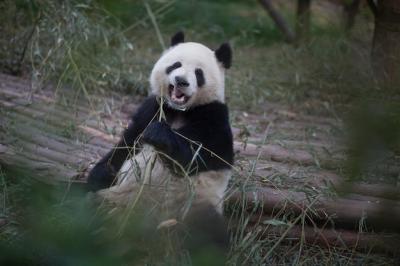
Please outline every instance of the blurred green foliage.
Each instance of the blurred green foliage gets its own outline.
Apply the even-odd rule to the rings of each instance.
[[[161,12],[157,18],[163,30],[170,32],[180,30],[184,30],[190,33],[197,33],[196,35],[200,37],[200,41],[206,40],[210,43],[210,40],[230,40],[234,39],[238,40],[243,44],[245,40],[248,42],[257,42],[263,44],[269,43],[282,39],[279,33],[271,23],[268,22],[269,18],[265,15],[265,11],[259,9],[258,3],[254,1],[211,1],[178,0],[174,1],[150,1],[154,10],[160,9],[167,3],[174,3]],[[119,17],[125,25],[129,25],[133,24],[146,13],[143,2],[139,1],[126,1],[122,0],[116,1],[99,0],[109,11]]]
[[[70,194],[64,198],[65,190],[40,183],[19,174],[15,175],[10,173],[6,176],[2,171],[1,176],[2,181],[1,196],[6,199],[7,210],[2,210],[2,215],[10,227],[19,228],[13,237],[9,237],[2,227],[0,237],[0,264],[5,265],[108,265],[114,262],[118,262],[119,257],[111,258],[111,254],[115,252],[113,246],[101,242],[101,237],[94,232],[100,228],[101,218],[94,220],[96,208],[90,208],[89,203],[85,198],[82,191],[76,192],[74,196]],[[17,177],[12,181],[7,176]]]
[[[91,92],[118,90],[146,94],[147,85],[147,77],[156,57],[161,51],[157,38],[144,3],[148,3],[165,40],[178,30],[185,30],[189,39],[207,43],[213,48],[223,41],[229,41],[235,46],[264,46],[282,42],[283,38],[266,13],[256,1],[224,1],[164,0],[134,1],[120,0],[114,1],[94,0],[51,1],[41,0],[5,0],[0,5],[0,9],[4,15],[0,20],[2,25],[1,32],[4,37],[0,41],[0,67],[8,73],[31,73],[34,87],[38,89],[51,82],[59,86],[68,86],[88,97]],[[338,36],[340,28],[332,25],[327,26],[320,23],[312,23],[312,32],[318,35]],[[278,7],[293,26],[294,12],[285,5],[280,4]]]
[[[183,30],[192,34],[200,41],[204,42],[228,40],[232,41],[241,45],[269,45],[273,43],[284,41],[284,36],[279,32],[270,18],[257,1],[236,0],[232,1],[222,0],[204,0],[200,1],[192,0],[160,0],[138,1],[116,0],[118,1],[106,0],[97,0],[97,2],[112,14],[120,19],[121,23],[128,27],[133,25],[137,25],[139,19],[143,20],[147,15],[146,10],[143,3],[149,3],[157,16],[158,21],[162,30],[171,34],[179,30]],[[327,26],[319,23],[314,23],[310,26],[312,32],[319,35],[335,35],[342,34],[340,27]],[[289,24],[294,25],[295,13],[292,4],[282,2],[275,3],[278,10],[282,13]]]
[[[0,196],[3,200],[3,207],[0,211],[0,221],[4,222],[0,227],[0,265],[157,265],[213,265],[221,265],[226,258],[211,247],[206,247],[192,253],[190,257],[185,249],[179,249],[181,235],[172,228],[165,231],[155,230],[157,225],[152,208],[116,209],[112,206],[106,206],[100,202],[80,187],[75,185],[47,185],[31,178],[18,171],[13,171],[9,169],[6,175],[1,169],[0,176]],[[128,226],[122,227],[125,222]]]
[[[140,84],[141,71],[137,72],[131,61],[135,56],[133,45],[120,31],[119,22],[93,1],[88,0],[58,1],[20,0],[15,2],[7,0],[1,4],[2,13],[6,15],[1,18],[1,23],[5,26],[1,29],[5,35],[13,35],[12,39],[2,38],[1,40],[3,69],[10,73],[23,71],[7,71],[19,66],[21,59],[25,65],[29,66],[32,79],[33,89],[39,89],[49,83],[53,83],[58,87],[67,85],[89,98],[89,91],[100,91],[105,89],[130,90],[139,93],[144,91]],[[18,28],[25,29],[16,31],[14,21],[18,20]],[[25,55],[22,59],[20,55],[26,47]]]
[[[347,167],[349,171],[349,177],[354,180],[362,179],[366,181],[385,182],[396,185],[398,182],[398,159],[400,155],[400,105],[398,101],[380,99],[370,100],[363,98],[360,103],[354,105],[350,118],[348,120],[348,126],[351,134],[349,143],[350,153],[347,162]]]

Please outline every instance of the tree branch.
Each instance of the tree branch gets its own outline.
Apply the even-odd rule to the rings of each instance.
[[[295,35],[294,33],[290,28],[288,24],[283,17],[272,5],[271,1],[269,0],[259,0],[260,3],[268,13],[274,22],[277,27],[285,36],[286,41],[289,42],[293,42],[295,39]]]

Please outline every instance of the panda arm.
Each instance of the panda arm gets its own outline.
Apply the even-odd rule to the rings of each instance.
[[[175,131],[171,129],[169,125],[164,122],[154,122],[148,127],[144,133],[143,140],[166,154],[185,168],[192,163],[190,171],[197,169],[197,171],[228,169],[233,162],[233,141],[229,121],[228,111],[226,105],[219,103],[213,103],[204,106],[198,107],[187,116],[188,123],[184,126]]]
[[[136,147],[135,143],[140,135],[156,115],[159,110],[159,105],[155,96],[149,96],[138,109],[132,118],[132,120],[128,127],[124,132],[118,144],[101,159],[89,173],[88,180],[89,189],[94,191],[108,187],[112,185],[118,172],[127,158],[140,149],[132,149]]]

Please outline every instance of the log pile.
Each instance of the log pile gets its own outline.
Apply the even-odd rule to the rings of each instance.
[[[333,246],[352,249],[399,252],[398,235],[400,228],[400,189],[395,186],[348,182],[336,171],[345,159],[345,146],[342,140],[343,127],[338,119],[327,116],[302,114],[288,107],[270,104],[263,114],[251,114],[232,109],[236,159],[234,179],[236,184],[246,184],[238,189],[233,186],[227,197],[228,208],[239,204],[244,212],[250,215],[249,231],[252,227],[260,232],[259,238],[275,234],[291,241],[304,241],[308,244],[329,247]],[[31,176],[47,182],[69,182],[84,183],[88,169],[117,142],[119,136],[136,106],[128,96],[113,95],[108,99],[92,99],[92,107],[83,99],[67,92],[68,97],[56,94],[52,87],[33,92],[29,81],[0,73],[0,165],[4,168],[17,168],[25,171]],[[280,219],[285,213],[298,217],[305,217],[303,224],[295,220],[287,226],[262,224],[265,219]],[[399,175],[399,164],[381,170],[382,175]],[[368,233],[359,231],[361,221]],[[333,195],[332,188],[336,188],[340,193]]]

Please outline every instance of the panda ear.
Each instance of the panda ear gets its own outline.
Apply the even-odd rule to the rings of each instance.
[[[224,43],[216,50],[215,51],[215,55],[218,61],[221,62],[224,68],[228,69],[231,67],[232,57],[232,50],[229,44],[230,43]]]
[[[184,41],[184,33],[181,31],[179,31],[173,35],[171,39],[171,44],[170,46],[172,47],[180,43],[183,43]]]

